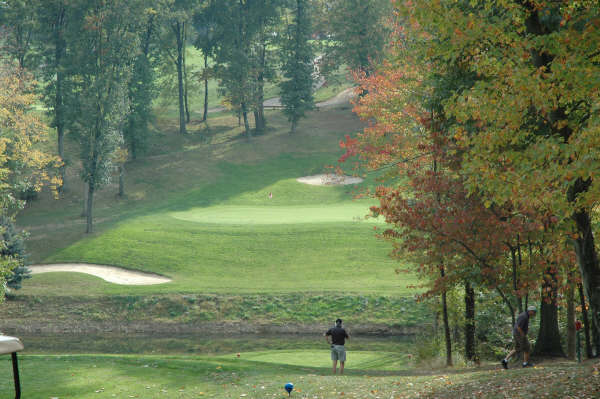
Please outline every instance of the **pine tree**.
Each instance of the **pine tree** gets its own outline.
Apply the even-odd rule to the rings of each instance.
[[[16,264],[16,266],[7,277],[7,287],[14,290],[20,289],[22,280],[30,278],[30,272],[25,265],[26,260],[25,243],[25,234],[16,231],[13,221],[6,216],[0,216],[0,240],[2,244],[0,247],[0,258],[11,258]]]

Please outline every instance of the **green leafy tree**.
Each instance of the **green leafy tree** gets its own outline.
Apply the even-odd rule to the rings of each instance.
[[[131,1],[119,0],[108,2],[97,0],[78,3],[77,29],[69,29],[74,36],[70,38],[69,62],[72,67],[70,78],[74,87],[68,103],[71,114],[71,133],[77,137],[81,148],[80,156],[82,163],[82,178],[87,185],[86,222],[86,233],[93,232],[93,209],[95,192],[109,181],[114,167],[114,153],[123,141],[122,128],[129,110],[128,95],[128,84],[131,77],[136,54],[139,48],[139,27],[132,23],[136,17]]]
[[[288,31],[282,47],[283,63],[282,71],[284,79],[280,84],[281,92],[281,101],[284,108],[283,112],[291,123],[291,133],[295,132],[299,120],[304,116],[306,112],[314,108],[313,87],[313,78],[314,68],[313,64],[314,54],[310,41],[311,35],[311,26],[308,3],[306,0],[296,0],[293,10],[294,22],[288,26]]]
[[[139,11],[143,18],[140,22],[140,48],[134,63],[131,78],[128,85],[128,98],[131,109],[123,129],[124,140],[131,158],[135,160],[140,152],[144,151],[147,144],[148,126],[152,118],[152,104],[157,95],[154,67],[152,57],[153,43],[156,32],[157,11],[149,7],[145,7]],[[140,6],[146,6],[143,2]]]
[[[392,14],[392,3],[388,0],[334,0],[326,3],[327,19],[326,23],[328,29],[326,36],[323,40],[326,56],[323,62],[323,73],[345,64],[352,70],[367,74],[372,72],[372,63],[377,64],[382,58],[391,30],[391,23],[387,21]]]
[[[213,76],[213,69],[209,65],[209,58],[214,56],[218,44],[220,40],[220,35],[222,31],[218,27],[218,18],[217,9],[218,5],[215,0],[211,0],[194,15],[194,23],[196,34],[196,39],[193,46],[202,51],[204,64],[201,76],[204,84],[204,92],[203,113],[202,122],[206,121],[208,116],[208,109],[209,99],[208,84],[209,78]]]
[[[186,124],[189,119],[189,109],[187,105],[187,78],[186,51],[193,15],[198,4],[198,0],[160,0],[156,4],[160,26],[161,49],[171,63],[175,66],[177,77],[177,86],[179,113],[179,130],[181,134],[187,134]]]
[[[251,21],[252,9],[252,2],[247,0],[228,0],[220,2],[217,16],[219,26],[221,30],[221,39],[215,55],[217,60],[219,82],[221,90],[234,111],[239,112],[243,118],[245,135],[249,140],[251,133],[248,114],[251,110],[253,99],[252,93],[254,92],[251,72],[252,68],[251,59],[251,48],[257,28]]]
[[[0,46],[17,61],[20,69],[31,69],[29,62],[32,55],[33,44],[38,22],[36,15],[37,0],[7,0],[0,3],[0,27],[2,27],[4,37],[0,39]]]
[[[66,77],[68,67],[65,63],[67,47],[67,43],[65,38],[72,12],[72,6],[64,0],[56,1],[44,1],[39,4],[37,17],[39,24],[37,43],[41,49],[44,65],[41,72],[47,83],[44,95],[44,100],[49,110],[52,120],[52,126],[56,128],[57,134],[57,145],[58,155],[62,162],[60,169],[60,177],[62,181],[61,191],[66,189],[66,169],[67,161],[64,149],[65,132],[68,125],[66,118],[67,113],[65,109],[65,91],[70,89]]]

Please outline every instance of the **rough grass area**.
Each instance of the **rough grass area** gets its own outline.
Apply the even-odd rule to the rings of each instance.
[[[35,296],[21,295],[4,303],[0,310],[0,317],[3,321],[2,329],[31,326],[31,330],[51,330],[70,331],[111,329],[116,332],[120,329],[141,330],[146,322],[149,326],[147,333],[157,332],[158,327],[163,331],[192,331],[208,324],[225,326],[226,333],[264,331],[266,325],[281,326],[303,325],[306,331],[322,333],[338,317],[342,317],[352,331],[378,333],[385,326],[404,330],[405,334],[415,332],[416,328],[431,323],[433,317],[427,305],[405,297],[328,295],[310,294],[262,295],[171,295],[77,297],[57,296]],[[228,324],[233,322],[241,323],[234,327]],[[288,327],[297,332],[298,328]]]
[[[26,355],[20,357],[23,397],[35,399],[48,398],[203,398],[280,398],[287,397],[282,385],[292,381],[296,387],[291,397],[311,399],[340,398],[529,398],[596,398],[600,393],[599,364],[588,363],[583,365],[567,362],[543,364],[535,368],[504,371],[495,365],[486,365],[480,368],[460,368],[449,370],[418,370],[411,368],[410,361],[392,352],[349,352],[345,376],[331,376],[327,362],[328,350],[301,350],[296,352],[282,351],[255,352],[214,356],[172,356],[72,355],[66,356]],[[11,397],[13,391],[9,358],[0,360],[0,397]]]

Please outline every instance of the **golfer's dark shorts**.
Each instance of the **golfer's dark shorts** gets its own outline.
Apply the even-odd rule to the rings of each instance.
[[[526,335],[524,336],[520,334],[515,334],[513,335],[514,345],[517,352],[524,352],[529,353],[530,351],[530,345],[529,340],[528,340]]]
[[[345,362],[346,360],[346,353],[344,345],[332,345],[331,348],[331,359],[335,361],[339,360],[341,362]]]

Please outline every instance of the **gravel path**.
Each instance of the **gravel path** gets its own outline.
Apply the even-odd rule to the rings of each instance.
[[[73,263],[71,264],[32,265],[27,267],[31,270],[31,274],[36,274],[52,272],[75,272],[93,275],[112,283],[124,285],[149,285],[166,283],[171,281],[171,279],[155,274],[129,270],[113,266],[109,266],[92,264],[83,264]]]

